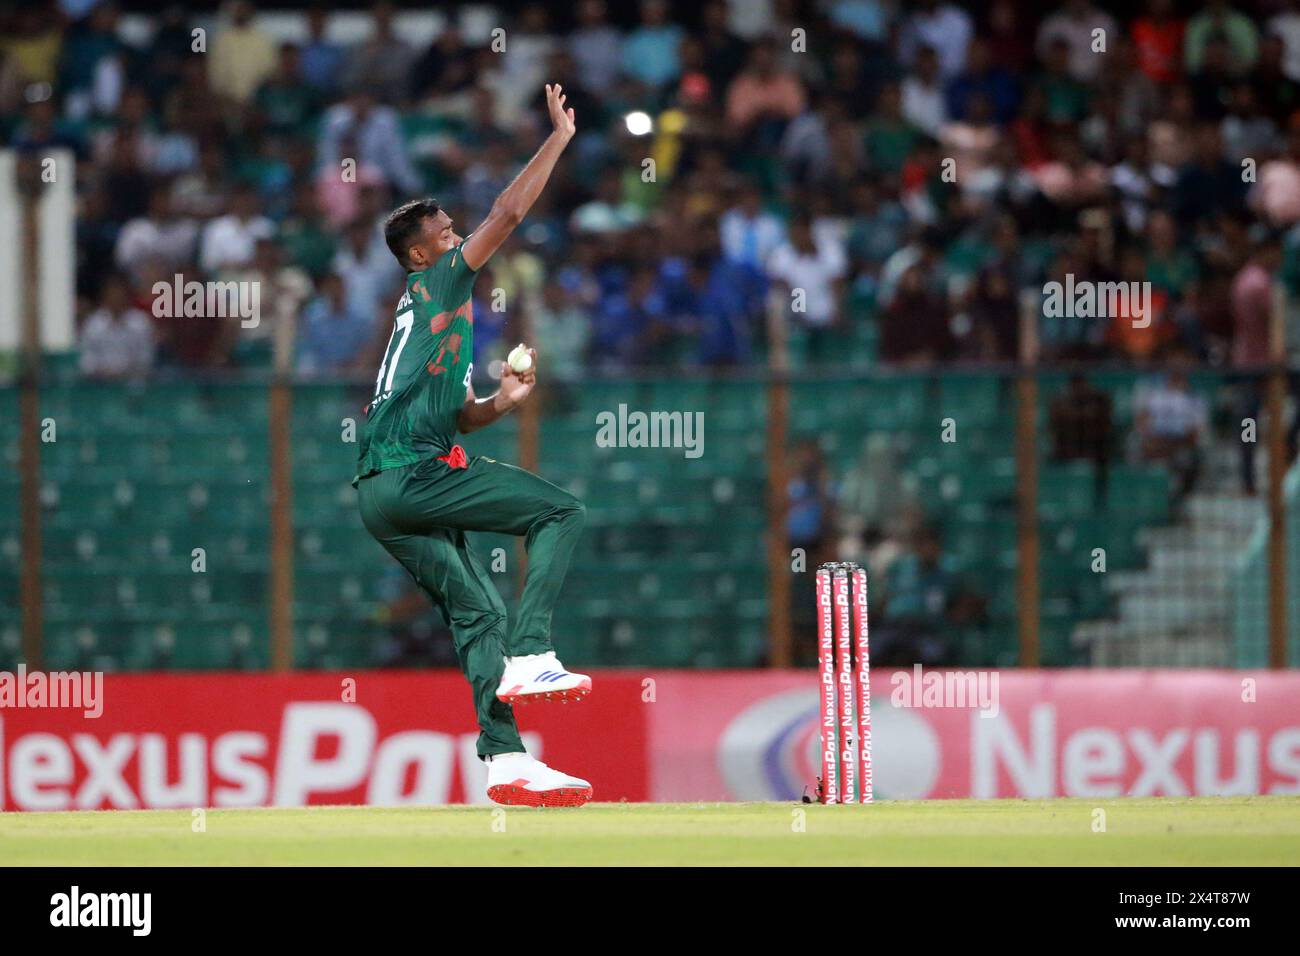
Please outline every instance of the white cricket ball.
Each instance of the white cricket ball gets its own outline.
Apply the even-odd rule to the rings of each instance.
[[[521,343],[514,348],[509,354],[507,358],[507,362],[510,367],[515,373],[520,374],[527,372],[531,367],[533,361],[528,349],[525,345]]]

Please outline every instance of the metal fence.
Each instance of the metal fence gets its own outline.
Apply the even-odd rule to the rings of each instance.
[[[874,656],[883,663],[1258,666],[1296,660],[1300,617],[1300,471],[1285,477],[1287,388],[1281,375],[1171,369],[1005,369],[744,374],[702,378],[679,374],[547,383],[529,416],[510,418],[464,440],[469,452],[527,464],[584,499],[590,515],[554,624],[560,648],[574,663],[740,666],[813,662],[812,574],[823,559],[858,560],[870,569]],[[366,384],[341,381],[193,380],[98,384],[57,372],[0,389],[0,439],[8,466],[0,483],[0,664],[139,669],[437,665],[454,663],[443,624],[405,574],[361,529],[350,484]],[[525,556],[516,539],[476,534],[473,544],[509,603],[522,580]],[[670,414],[662,442],[635,433],[636,414]]]

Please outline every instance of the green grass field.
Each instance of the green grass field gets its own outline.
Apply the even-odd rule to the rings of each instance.
[[[473,807],[212,810],[206,813],[206,832],[193,832],[191,811],[130,811],[0,814],[0,865],[534,865],[1067,865],[1294,865],[1300,862],[1300,799],[1281,797],[1241,798],[883,802],[863,808],[776,803],[720,804],[595,804],[572,810]],[[1105,809],[1106,832],[1093,832],[1094,809]]]

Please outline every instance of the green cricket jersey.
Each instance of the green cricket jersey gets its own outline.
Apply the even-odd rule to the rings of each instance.
[[[376,379],[374,396],[365,409],[367,417],[360,444],[355,484],[361,479],[382,471],[448,453],[454,442],[458,416],[466,398],[472,372],[473,342],[473,319],[471,293],[477,273],[465,263],[458,245],[423,272],[412,272],[407,275],[407,290],[395,308],[395,325]]]

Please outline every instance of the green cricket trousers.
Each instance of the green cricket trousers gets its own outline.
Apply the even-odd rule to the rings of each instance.
[[[511,707],[494,696],[504,669],[504,658],[551,651],[551,618],[576,542],[585,521],[585,506],[570,493],[523,469],[481,456],[470,457],[465,467],[453,467],[454,462],[432,459],[380,472],[358,482],[360,513],[367,530],[402,564],[437,607],[451,630],[459,663],[470,684],[480,732],[477,749],[480,756],[524,750]],[[493,532],[524,536],[528,557],[527,575],[513,626],[507,631],[507,611],[487,572],[468,547],[466,531]]]

